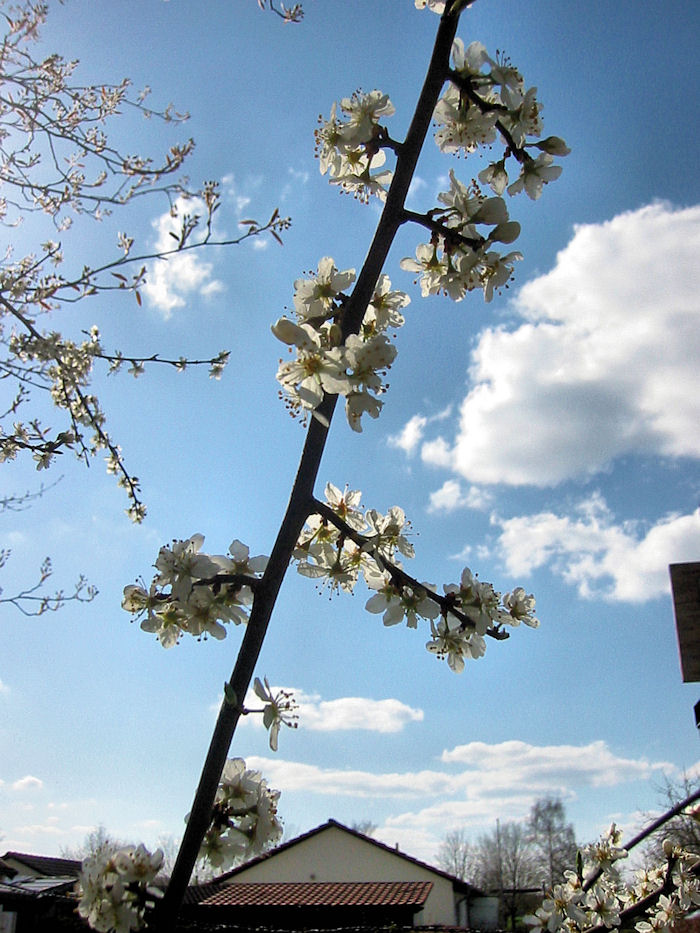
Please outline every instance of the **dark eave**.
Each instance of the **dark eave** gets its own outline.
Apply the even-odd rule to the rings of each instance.
[[[700,682],[700,562],[669,565],[670,572],[675,616],[679,647],[682,678],[684,682]]]

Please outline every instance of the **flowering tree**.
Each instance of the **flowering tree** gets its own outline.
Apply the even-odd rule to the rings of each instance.
[[[315,493],[321,460],[340,396],[350,428],[360,433],[365,417],[378,418],[387,388],[386,375],[398,353],[392,335],[403,323],[410,296],[393,288],[384,264],[397,233],[404,225],[419,229],[422,240],[400,266],[414,274],[423,296],[441,294],[458,301],[479,290],[487,302],[510,281],[521,253],[507,248],[518,238],[521,226],[510,218],[506,198],[523,193],[535,201],[562,170],[554,159],[569,152],[561,138],[543,135],[540,101],[512,63],[474,42],[467,46],[456,35],[461,13],[475,0],[414,0],[441,17],[425,80],[404,140],[395,140],[386,125],[395,108],[383,91],[357,92],[334,104],[315,132],[319,168],[332,184],[364,205],[376,198],[384,207],[360,272],[323,255],[314,274],[294,281],[293,313],[272,323],[272,333],[289,351],[276,372],[284,405],[307,429],[294,486],[269,556],[256,556],[236,537],[225,555],[205,553],[201,533],[159,549],[153,579],[125,587],[123,605],[167,649],[186,636],[224,638],[231,623],[245,627],[242,642],[224,697],[171,880],[152,922],[161,929],[171,929],[196,859],[203,853],[216,868],[260,851],[282,834],[277,812],[278,793],[240,758],[226,759],[252,681],[275,750],[282,725],[295,725],[294,699],[253,674],[288,564],[334,591],[353,591],[361,580],[370,591],[366,609],[381,616],[385,625],[427,626],[427,650],[457,674],[486,651],[487,638],[502,642],[519,623],[537,627],[534,597],[519,586],[504,595],[465,567],[458,581],[438,586],[406,571],[403,560],[414,557],[405,511],[395,504],[386,511],[360,507],[361,493],[326,481],[323,498]],[[135,375],[150,361],[182,368],[189,362],[105,352],[95,329],[80,343],[39,330],[37,316],[59,311],[62,303],[117,288],[139,295],[149,255],[137,255],[132,237],[122,234],[117,260],[67,276],[48,269],[64,262],[60,245],[52,240],[36,255],[8,265],[6,295],[0,303],[16,324],[8,340],[7,372],[19,381],[17,407],[25,403],[24,384],[46,388],[67,420],[62,431],[50,432],[35,418],[2,437],[4,457],[29,452],[43,468],[63,449],[72,448],[82,460],[102,449],[129,498],[131,518],[140,522],[144,514],[137,481],[126,468],[118,447],[105,431],[103,412],[87,388],[93,364],[99,360],[118,370],[126,361]],[[192,146],[175,146],[162,165],[119,155],[102,134],[101,125],[122,105],[145,110],[145,95],[129,98],[127,84],[98,90],[71,87],[71,66],[53,58],[42,66],[26,99],[57,110],[70,132],[56,140],[42,107],[31,111],[24,132],[46,143],[21,171],[33,171],[48,151],[49,182],[20,174],[15,186],[64,233],[67,211],[96,216],[155,189],[169,198],[182,224],[173,253],[212,244],[212,217],[220,202],[213,183],[193,192],[169,180]],[[126,931],[144,926],[160,892],[152,885],[163,858],[139,846],[93,858],[84,865],[81,912],[96,929]],[[450,170],[448,187],[424,213],[407,209],[406,196],[432,121],[439,150],[467,157],[483,147],[496,156],[469,185]],[[45,8],[28,6],[18,26],[11,20],[5,55],[34,76],[21,44],[31,39]],[[267,224],[249,223],[240,240],[268,231],[275,236],[288,224],[275,211]],[[78,153],[67,169],[52,155],[57,142],[71,144]],[[289,22],[299,21],[301,9],[259,2]],[[206,362],[217,375],[227,356],[222,353]],[[582,930],[598,923],[597,914],[588,913]],[[178,119],[168,108],[159,114],[164,120]],[[100,166],[96,175],[88,175],[87,162]],[[187,210],[194,201],[202,213]]]
[[[219,241],[211,228],[220,201],[217,183],[207,181],[201,189],[192,189],[178,175],[194,144],[192,140],[173,145],[161,159],[121,152],[110,134],[124,114],[134,113],[177,126],[188,118],[169,105],[160,111],[147,106],[148,88],[135,95],[127,79],[116,84],[83,86],[73,79],[77,64],[54,54],[37,61],[33,47],[47,12],[47,3],[28,1],[16,6],[1,0],[0,13],[6,29],[0,47],[0,225],[11,231],[34,215],[46,228],[45,238],[34,250],[19,256],[8,246],[0,262],[0,378],[10,390],[0,416],[0,462],[30,456],[39,470],[46,470],[69,449],[85,464],[102,452],[108,467],[128,496],[130,518],[139,523],[146,513],[137,478],[127,466],[118,443],[108,432],[105,413],[90,386],[95,365],[117,374],[124,367],[138,377],[148,364],[162,364],[182,372],[189,366],[207,366],[211,377],[219,378],[229,356],[224,350],[207,359],[171,358],[103,347],[97,325],[75,336],[65,332],[61,314],[79,303],[99,304],[100,297],[115,291],[130,292],[139,304],[149,262],[215,245],[232,245],[266,232],[277,238],[290,222],[275,211],[265,225],[249,219],[237,239]],[[138,250],[134,237],[120,231],[110,255],[96,267],[87,266],[75,253],[70,234],[76,225],[127,211],[129,204],[144,197],[164,197],[176,225],[171,250]],[[41,564],[35,585],[1,599],[29,616],[59,608],[67,599],[89,601],[97,592],[81,577],[71,592],[45,590],[52,566],[48,558]],[[5,497],[0,503],[0,511],[20,510],[45,490]],[[0,550],[0,568],[9,560],[10,550]],[[54,408],[43,405],[47,396]]]

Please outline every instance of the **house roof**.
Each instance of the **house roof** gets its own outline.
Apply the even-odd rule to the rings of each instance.
[[[187,887],[182,904],[189,905],[198,904],[203,902],[212,894],[216,892],[220,889],[221,885],[218,881],[213,881],[200,884],[192,884]]]
[[[454,889],[462,893],[482,894],[481,891],[464,881],[442,870],[402,852],[394,848],[346,826],[330,818],[327,822],[270,850],[255,858],[217,877],[216,881],[227,881],[242,872],[255,865],[275,857],[278,853],[292,848],[302,842],[331,828],[335,828],[347,833],[369,844],[387,852],[412,864],[418,866],[452,882]]]
[[[40,856],[12,851],[8,851],[2,857],[3,863],[11,860],[18,862],[35,872],[45,877],[78,877],[81,869],[81,861],[70,859]]]
[[[52,895],[66,893],[73,889],[75,884],[75,878],[61,878],[56,876],[51,878],[43,878],[37,877],[33,878],[25,877],[9,881],[0,881],[0,896],[7,895],[12,895],[20,897],[41,897],[45,895]]]
[[[700,562],[669,565],[672,590],[683,682],[700,682]]]
[[[429,881],[389,882],[308,882],[274,883],[238,883],[224,886],[201,902],[201,906],[268,907],[400,907],[420,907],[424,904],[434,884]]]

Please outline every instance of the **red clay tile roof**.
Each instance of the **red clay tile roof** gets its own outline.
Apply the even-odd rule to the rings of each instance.
[[[199,904],[221,888],[221,884],[215,881],[206,883],[189,885],[185,892],[183,904],[188,905]]]
[[[424,904],[433,885],[430,881],[398,881],[394,882],[298,882],[290,883],[230,883],[200,902],[204,906],[267,907],[305,907],[394,906],[419,907]]]

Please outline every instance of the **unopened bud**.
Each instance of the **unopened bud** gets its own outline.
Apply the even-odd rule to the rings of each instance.
[[[521,229],[520,224],[516,221],[509,221],[497,225],[491,232],[489,239],[494,242],[500,242],[506,244],[512,243],[518,238]]]
[[[535,144],[537,148],[551,155],[564,156],[568,155],[572,151],[567,146],[564,140],[555,136],[551,136]]]

